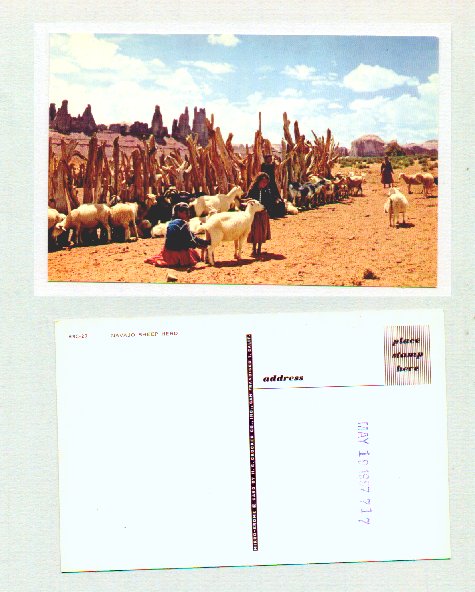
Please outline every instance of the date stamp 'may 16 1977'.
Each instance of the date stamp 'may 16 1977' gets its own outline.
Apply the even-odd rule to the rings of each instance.
[[[370,467],[369,432],[369,423],[366,421],[359,421],[357,430],[358,452],[358,473],[360,497],[360,517],[358,520],[359,523],[367,525],[371,524],[372,505],[370,479]]]

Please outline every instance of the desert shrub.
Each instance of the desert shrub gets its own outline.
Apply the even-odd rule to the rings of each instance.
[[[417,158],[418,161],[420,165],[424,166],[427,165],[429,158],[427,155],[419,155]]]
[[[346,167],[363,169],[364,167],[365,169],[370,167],[370,165],[376,162],[381,162],[382,158],[380,157],[351,157],[341,157],[338,162],[341,168]]]
[[[414,159],[407,156],[400,156],[398,157],[392,157],[391,160],[393,168],[394,169],[401,169],[406,168],[414,163]]]

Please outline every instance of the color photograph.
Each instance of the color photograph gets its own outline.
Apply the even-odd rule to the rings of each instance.
[[[334,35],[150,34],[130,33],[56,32],[48,34],[49,97],[47,198],[48,210],[48,282],[169,283],[223,285],[341,286],[352,287],[431,288],[438,287],[440,94],[439,90],[440,40],[438,36]]]

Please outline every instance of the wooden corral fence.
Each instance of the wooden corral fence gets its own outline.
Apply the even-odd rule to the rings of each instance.
[[[169,154],[160,153],[153,136],[137,145],[129,156],[119,147],[119,136],[114,140],[111,160],[106,155],[106,142],[99,143],[95,133],[89,142],[87,158],[77,151],[77,140],[61,140],[61,152],[59,156],[54,155],[51,139],[49,145],[48,204],[63,213],[68,213],[82,203],[110,203],[113,196],[119,196],[122,201],[140,201],[149,193],[160,195],[173,186],[179,191],[193,193],[201,191],[207,194],[227,193],[232,186],[239,185],[246,193],[255,176],[260,172],[264,154],[276,153],[269,140],[264,138],[261,131],[261,114],[259,114],[259,128],[255,133],[254,144],[250,147],[246,144],[245,155],[240,155],[234,151],[232,143],[233,133],[224,141],[219,127],[214,127],[214,117],[207,121],[209,141],[206,147],[199,146],[191,134],[186,139],[188,154],[183,154],[176,148]],[[332,167],[339,157],[331,132],[327,130],[326,136],[319,137],[313,132],[313,143],[300,134],[298,122],[294,122],[294,136],[289,132],[290,123],[285,112],[283,118],[283,133],[280,155],[275,154],[275,172],[277,187],[284,198],[289,181],[304,182],[312,175],[330,178]],[[78,193],[82,188],[82,200]]]

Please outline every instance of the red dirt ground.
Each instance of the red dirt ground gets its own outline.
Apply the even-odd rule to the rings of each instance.
[[[437,186],[431,199],[422,197],[420,186],[413,187],[414,194],[409,195],[403,181],[398,186],[409,197],[409,208],[406,217],[407,225],[396,228],[389,227],[388,215],[384,214],[383,207],[387,197],[387,189],[383,189],[379,176],[379,163],[374,163],[366,171],[367,182],[363,185],[363,195],[277,220],[271,220],[272,239],[263,245],[263,254],[259,261],[250,257],[251,245],[246,245],[241,262],[233,260],[234,243],[224,243],[216,249],[216,267],[204,266],[194,270],[173,270],[179,282],[189,284],[262,284],[336,286],[436,287],[437,283]],[[69,249],[48,253],[48,277],[50,281],[159,283],[166,282],[167,270],[144,263],[144,259],[158,253],[164,244],[164,238],[156,239],[144,239],[129,243],[116,243]],[[421,170],[418,164],[404,170],[410,174]],[[399,169],[394,176],[398,179]]]

